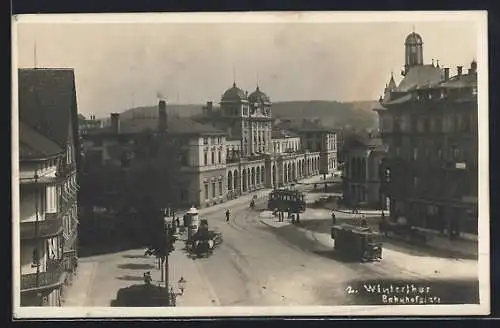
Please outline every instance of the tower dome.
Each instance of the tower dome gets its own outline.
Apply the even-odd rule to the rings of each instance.
[[[256,90],[249,95],[248,99],[250,103],[263,103],[268,104],[270,103],[270,99],[265,93],[260,90],[259,86],[257,86]]]
[[[222,101],[246,101],[247,99],[246,93],[236,85],[235,81],[232,87],[224,92],[223,96],[222,97]]]
[[[406,75],[411,68],[415,66],[423,66],[423,43],[422,38],[418,33],[413,32],[407,36],[405,40],[405,69],[402,75]]]
[[[418,34],[414,32],[413,32],[407,36],[405,41],[405,45],[413,44],[416,45],[421,45],[423,44],[422,37]]]

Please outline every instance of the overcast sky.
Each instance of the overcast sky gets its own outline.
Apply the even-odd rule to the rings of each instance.
[[[378,99],[393,70],[398,83],[404,60],[404,39],[413,29],[422,36],[424,43],[424,61],[430,63],[432,58],[439,59],[441,65],[452,67],[452,74],[457,64],[467,66],[478,54],[478,26],[471,21],[431,22],[422,21],[363,23],[171,23],[30,23],[21,21],[18,25],[18,67],[35,67],[34,46],[36,42],[36,67],[70,67],[75,69],[79,111],[85,115],[95,114],[99,117],[135,106],[156,104],[158,91],[164,94],[170,103],[200,104],[210,100],[218,102],[222,93],[233,84],[233,70],[237,85],[251,92],[259,82],[260,88],[275,101],[304,100],[332,100],[345,101]]]

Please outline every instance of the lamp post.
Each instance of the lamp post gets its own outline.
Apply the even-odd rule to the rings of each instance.
[[[169,281],[169,260],[168,262],[169,256],[169,247],[171,235],[170,237],[170,231],[167,217],[164,217],[165,231],[166,236],[165,241],[165,252],[164,257],[165,255],[164,264],[164,268],[165,286],[168,291]]]
[[[39,279],[40,273],[40,260],[39,237],[39,215],[38,210],[39,212],[38,199],[39,195],[38,188],[38,178],[39,178],[37,169],[35,169],[34,177],[35,193],[35,247],[35,251],[36,259],[35,257],[36,264],[35,262],[36,268],[36,287],[39,288],[40,283]],[[42,295],[39,293],[40,302],[40,306],[42,305],[43,301]]]

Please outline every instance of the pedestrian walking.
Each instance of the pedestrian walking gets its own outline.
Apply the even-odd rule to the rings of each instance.
[[[226,222],[229,222],[230,218],[230,212],[228,208],[225,213],[226,218]]]
[[[332,210],[331,215],[332,221],[332,225],[336,225],[336,216],[334,210]]]

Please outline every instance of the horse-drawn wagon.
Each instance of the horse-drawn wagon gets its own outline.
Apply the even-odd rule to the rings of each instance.
[[[186,245],[188,249],[198,257],[202,257],[211,255],[213,251],[216,247],[222,243],[222,235],[219,231],[213,230],[209,230],[208,222],[205,218],[200,221],[200,225],[197,231],[187,240]]]

